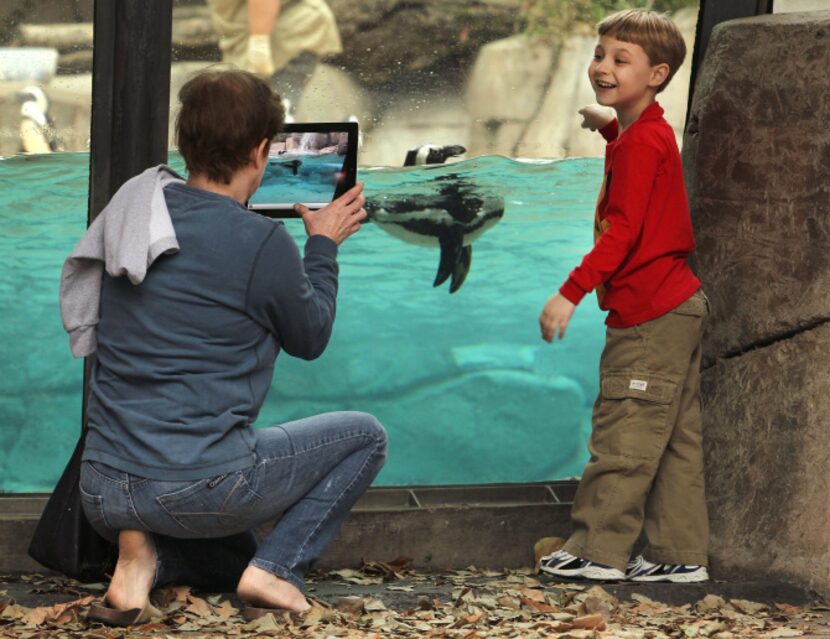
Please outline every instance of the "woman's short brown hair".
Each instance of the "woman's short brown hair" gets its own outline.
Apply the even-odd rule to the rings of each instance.
[[[179,92],[181,107],[176,120],[176,135],[179,150],[190,174],[202,175],[215,182],[229,183],[234,173],[249,163],[251,151],[264,139],[271,141],[282,128],[284,121],[284,110],[280,98],[265,81],[253,74],[237,70],[208,70],[200,73],[188,81]]]
[[[641,9],[628,9],[609,15],[596,26],[599,36],[607,35],[622,41],[640,45],[647,54],[652,65],[667,63],[669,71],[666,79],[657,89],[658,93],[664,89],[684,60],[686,53],[686,46],[681,33],[676,25],[667,15]]]

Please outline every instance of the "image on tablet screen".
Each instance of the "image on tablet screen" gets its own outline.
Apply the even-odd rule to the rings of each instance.
[[[261,186],[249,201],[249,208],[290,208],[295,203],[301,203],[310,208],[320,208],[333,200],[338,185],[344,178],[349,147],[349,134],[344,131],[297,131],[280,133],[272,142]]]

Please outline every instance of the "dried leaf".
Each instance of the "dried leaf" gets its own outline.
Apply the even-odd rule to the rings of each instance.
[[[730,603],[735,609],[744,614],[751,615],[755,615],[763,611],[769,611],[769,607],[765,604],[747,600],[735,599],[731,599]]]
[[[786,614],[794,614],[799,612],[801,610],[796,606],[790,604],[782,603],[775,603],[774,605],[776,609]]]
[[[774,639],[803,636],[804,632],[796,629],[785,627],[777,628],[767,632],[760,636],[766,639]]]
[[[606,626],[604,617],[600,614],[592,614],[576,617],[572,622],[572,626],[576,629],[586,629],[602,631]]]
[[[527,607],[532,608],[540,612],[547,613],[553,613],[557,611],[557,609],[549,604],[530,599],[526,597],[520,597],[521,604]]]
[[[219,618],[223,620],[227,620],[234,616],[238,614],[239,610],[232,605],[230,601],[225,600],[215,607],[215,613]]]
[[[277,622],[273,614],[269,613],[252,621],[242,626],[243,629],[247,631],[260,632],[265,632],[281,630],[282,628]]]
[[[193,614],[199,617],[208,617],[213,615],[213,612],[207,602],[202,598],[190,595],[190,603],[184,609],[185,611]]]
[[[375,598],[367,598],[364,603],[364,609],[368,612],[374,612],[385,611],[386,607],[383,602],[379,599]]]
[[[582,603],[581,613],[586,615],[601,614],[607,622],[611,617],[611,614],[614,609],[614,605],[608,600],[604,600],[593,596],[588,596]]]
[[[713,611],[722,609],[726,604],[725,600],[718,596],[709,594],[695,604],[695,608],[700,611]]]
[[[358,615],[362,614],[364,610],[364,602],[363,598],[356,596],[344,596],[337,599],[337,609],[346,614]]]
[[[6,606],[0,613],[0,619],[20,619],[24,617],[30,609],[12,603]]]

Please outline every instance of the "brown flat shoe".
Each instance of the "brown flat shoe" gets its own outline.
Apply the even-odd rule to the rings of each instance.
[[[105,601],[101,604],[92,604],[86,618],[92,621],[96,621],[106,625],[124,627],[148,623],[154,620],[162,618],[162,613],[149,602],[143,609],[137,609],[121,610],[107,606]]]

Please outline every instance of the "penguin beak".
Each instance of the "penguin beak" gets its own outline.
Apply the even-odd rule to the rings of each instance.
[[[466,148],[461,145],[450,145],[443,148],[448,158],[449,157],[456,157],[466,153]]]

